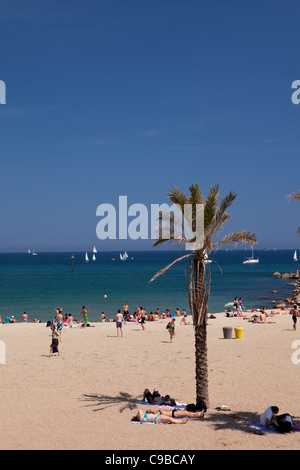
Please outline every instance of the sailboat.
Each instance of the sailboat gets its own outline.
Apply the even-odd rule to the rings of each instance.
[[[254,258],[253,245],[252,247],[252,256],[250,257],[246,257],[243,262],[243,264],[250,264],[259,263],[259,259],[258,258]]]
[[[93,261],[96,261],[96,257],[94,252],[93,256],[92,260],[93,258]]]
[[[123,261],[125,260],[122,254],[120,252],[120,260]]]
[[[207,263],[211,263],[213,261],[209,259],[208,256],[207,252],[205,250],[204,256],[204,260],[206,261],[204,261],[207,265]]]
[[[89,260],[88,254],[86,251],[85,257],[85,261],[88,262]]]
[[[294,261],[298,261],[297,255],[297,251],[295,250],[293,258]]]
[[[29,248],[27,251],[28,254],[31,254],[31,250]]]
[[[95,255],[97,252],[97,250],[95,246],[94,245],[93,252]]]

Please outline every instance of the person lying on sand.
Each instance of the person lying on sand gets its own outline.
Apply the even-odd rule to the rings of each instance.
[[[202,412],[197,411],[193,412],[185,410],[179,409],[171,409],[173,410],[167,409],[159,408],[158,412],[150,409],[146,411],[146,413],[159,414],[170,417],[175,418],[181,418],[185,417],[190,418],[204,418],[204,414],[203,410]]]
[[[143,413],[142,410],[138,410],[137,414],[130,420],[133,421],[137,421],[143,423],[149,423],[160,424],[158,423],[167,424],[186,424],[189,420],[189,418],[181,418],[177,419],[167,416],[157,413],[159,414],[154,414],[153,412],[149,412]]]
[[[147,401],[151,404],[156,405],[163,405],[176,406],[176,401],[168,396],[170,395],[162,396],[160,395],[158,391],[154,389],[152,395],[149,389],[145,389],[144,392],[143,397],[143,401]]]

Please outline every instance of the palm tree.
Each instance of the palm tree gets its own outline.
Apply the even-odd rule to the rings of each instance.
[[[300,200],[300,192],[296,192],[288,196],[290,200]],[[298,227],[297,232],[300,236],[300,227]]]
[[[226,211],[231,206],[237,195],[230,191],[219,203],[219,185],[212,187],[205,200],[197,183],[189,187],[189,196],[175,187],[168,191],[168,199],[180,209],[181,214],[184,214],[184,205],[192,205],[192,229],[195,228],[196,205],[201,203],[204,207],[204,242],[202,247],[193,250],[185,255],[178,258],[155,274],[149,282],[153,281],[168,270],[174,264],[185,259],[187,260],[186,269],[186,284],[188,299],[194,327],[195,345],[196,400],[201,398],[209,405],[208,383],[207,340],[207,308],[210,291],[211,274],[205,258],[212,250],[216,250],[223,245],[243,243],[255,244],[258,240],[253,232],[241,231],[234,232],[217,241],[216,236],[230,218]],[[183,236],[175,239],[174,216],[171,220],[171,237],[167,239],[160,236],[153,246],[169,241],[172,243],[181,245],[187,242],[191,243],[195,239],[189,240]]]

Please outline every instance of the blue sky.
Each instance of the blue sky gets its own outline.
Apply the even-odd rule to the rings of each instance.
[[[295,1],[259,2],[183,0],[138,1],[134,0],[2,0],[0,7],[0,79],[6,83],[6,105],[0,105],[1,173],[1,226],[0,251],[47,250],[87,250],[96,243],[99,249],[138,249],[151,246],[151,242],[98,241],[96,235],[96,208],[103,203],[117,204],[119,195],[127,195],[129,205],[138,202],[147,205],[165,202],[168,189],[175,185],[186,191],[190,184],[197,182],[206,194],[211,186],[219,183],[221,197],[233,189],[239,196],[230,211],[232,218],[225,231],[252,230],[258,234],[260,248],[300,248],[300,237],[295,234],[300,221],[300,204],[288,202],[287,195],[300,189],[299,155],[300,106],[291,103],[292,82],[300,78],[298,57],[300,5]]]

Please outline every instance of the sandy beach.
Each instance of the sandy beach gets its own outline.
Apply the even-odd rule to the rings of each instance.
[[[130,421],[139,407],[144,411],[150,406],[138,404],[145,388],[156,389],[163,395],[168,394],[181,403],[195,403],[194,355],[194,338],[192,325],[180,325],[180,317],[176,321],[176,337],[170,344],[165,321],[147,322],[145,332],[138,324],[128,323],[123,327],[124,336],[117,339],[115,323],[93,323],[90,328],[63,328],[60,355],[48,357],[51,339],[50,330],[43,324],[21,323],[0,325],[0,339],[6,345],[6,363],[0,365],[1,383],[1,449],[44,449],[165,450],[254,449],[277,450],[298,449],[300,433],[281,434],[271,433],[260,435],[250,433],[246,423],[259,421],[259,415],[270,405],[278,405],[280,413],[289,412],[300,425],[299,376],[300,365],[292,362],[292,342],[300,339],[300,330],[292,331],[292,316],[280,314],[267,319],[275,323],[254,324],[242,318],[227,318],[223,313],[208,321],[209,375],[210,404],[204,420],[190,420],[186,425],[135,424]],[[223,339],[223,326],[233,327],[232,339]],[[233,329],[238,326],[244,327],[244,339],[236,339]],[[215,406],[229,405],[232,411],[216,411]]]

